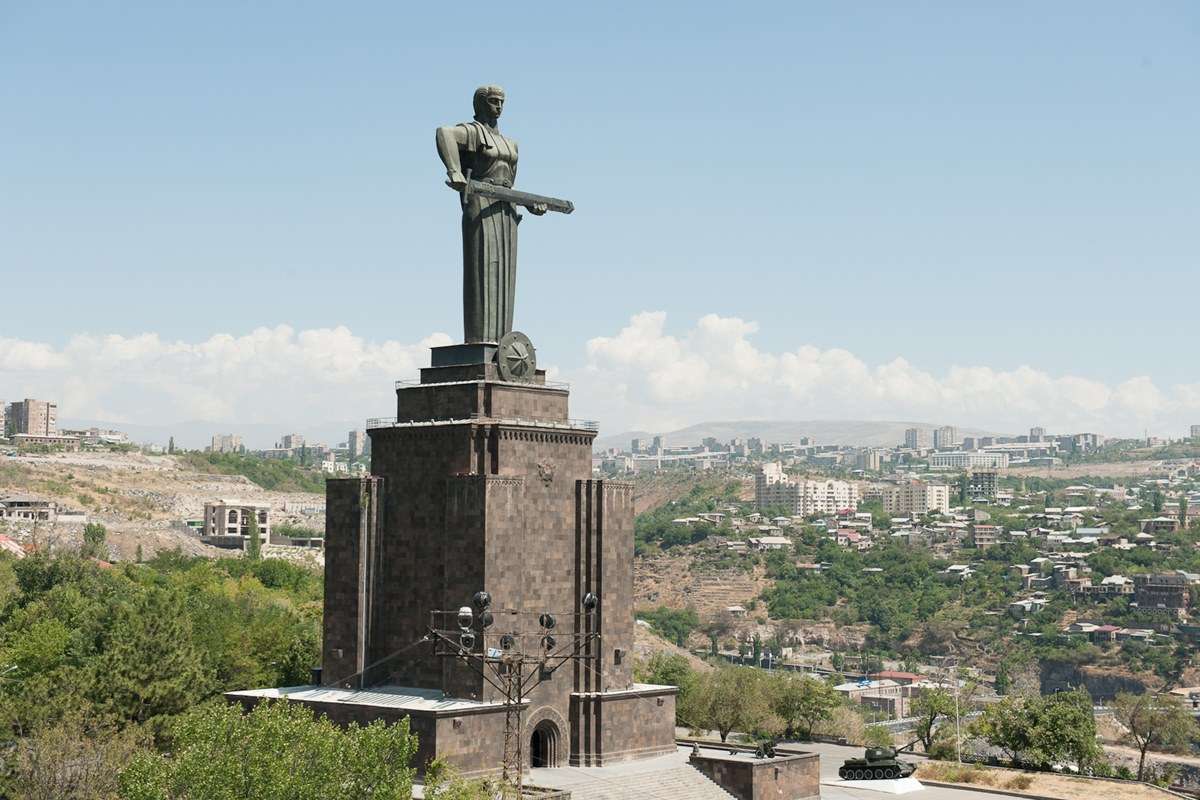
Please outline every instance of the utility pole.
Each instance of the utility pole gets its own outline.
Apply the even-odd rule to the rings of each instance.
[[[570,661],[597,661],[600,648],[589,647],[602,636],[594,631],[594,616],[599,604],[598,596],[588,591],[580,600],[582,610],[562,613],[520,611],[513,609],[493,609],[491,594],[479,590],[472,599],[472,606],[464,606],[455,611],[433,610],[427,638],[435,643],[435,655],[463,662],[501,695],[505,713],[502,774],[504,783],[515,787],[519,798],[523,785],[524,745],[523,714],[526,698],[535,687],[552,677],[557,668]],[[573,626],[574,632],[560,634],[564,641],[561,645],[554,633],[558,616],[576,618],[583,617],[586,624]],[[492,631],[496,627],[502,628],[503,632]],[[588,664],[594,671],[596,664]]]

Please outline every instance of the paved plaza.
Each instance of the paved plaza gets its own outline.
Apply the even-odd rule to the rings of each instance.
[[[530,772],[528,782],[535,785],[571,790],[573,800],[619,800],[623,798],[653,800],[701,800],[732,797],[687,764],[691,748],[679,747],[675,753],[657,758],[596,768],[581,769],[575,768],[535,769]],[[862,748],[827,744],[809,743],[802,745],[803,749],[820,754],[822,781],[838,782],[837,769],[846,758],[861,756]],[[973,790],[926,786],[922,790],[902,796],[922,800],[995,800],[995,794]],[[821,800],[883,800],[894,795],[859,788],[822,784]]]

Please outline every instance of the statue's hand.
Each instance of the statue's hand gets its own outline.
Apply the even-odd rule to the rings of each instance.
[[[537,203],[527,209],[533,214],[539,216],[546,214],[548,210],[547,204]]]
[[[466,185],[466,180],[459,175],[457,179],[453,178],[449,179],[445,182],[446,185],[456,191],[461,193]]]

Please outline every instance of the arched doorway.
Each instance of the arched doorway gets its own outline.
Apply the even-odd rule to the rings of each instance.
[[[559,734],[557,726],[551,720],[542,720],[535,727],[530,736],[530,766],[534,768],[558,766],[558,750]]]

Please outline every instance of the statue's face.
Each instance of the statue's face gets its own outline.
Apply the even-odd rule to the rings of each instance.
[[[486,99],[486,103],[490,116],[495,119],[499,119],[503,109],[505,98],[500,95],[489,95]]]

